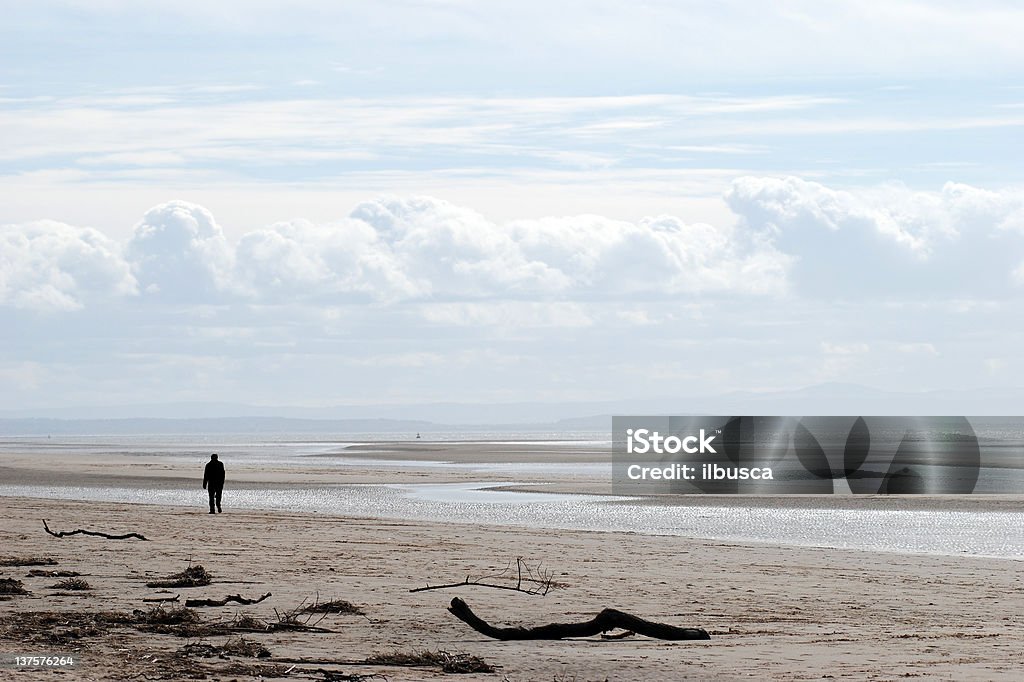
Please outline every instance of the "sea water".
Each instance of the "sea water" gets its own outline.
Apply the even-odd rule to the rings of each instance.
[[[236,463],[311,466],[389,466],[404,469],[448,467],[476,473],[477,481],[456,483],[329,485],[306,486],[238,484],[225,490],[224,505],[229,510],[262,509],[377,518],[684,536],[706,539],[895,552],[979,556],[1024,559],[1024,499],[1020,511],[962,510],[897,510],[758,506],[738,499],[736,505],[667,505],[640,498],[504,490],[516,482],[487,480],[487,473],[552,475],[553,480],[571,468],[595,479],[610,477],[610,463],[571,464],[561,462],[519,463],[463,463],[384,460],[362,450],[359,458],[322,456],[336,451],[349,441],[268,439],[255,443],[242,439],[226,444],[222,435],[216,443],[192,437],[184,439],[130,437],[64,440],[58,443],[36,439],[7,439],[2,448],[38,452],[41,458],[54,451],[109,455],[115,461],[118,454],[143,454],[191,462],[214,446]],[[199,487],[179,487],[173,480],[158,485],[117,487],[99,484],[75,486],[13,485],[0,482],[0,496],[190,506],[204,512],[206,499]],[[601,446],[601,440],[585,439],[567,443],[555,439],[545,442],[570,448]],[[314,463],[307,455],[320,455]],[[526,450],[532,443],[521,441]]]
[[[493,490],[488,482],[452,484],[319,486],[310,488],[228,488],[223,501],[227,509],[266,509],[374,518],[414,520],[671,535],[720,540],[897,552],[981,556],[1024,559],[1024,512],[783,508],[748,506],[681,506],[654,504],[631,498]],[[194,488],[133,488],[86,486],[32,486],[0,485],[1,496],[191,506],[203,513],[206,499]]]

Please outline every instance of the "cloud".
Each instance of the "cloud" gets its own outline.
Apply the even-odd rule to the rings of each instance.
[[[199,302],[208,300],[219,292],[230,289],[234,255],[221,229],[209,211],[200,206],[182,201],[171,201],[150,209],[136,226],[133,235],[127,245],[126,252],[140,285],[147,294],[168,299]]]
[[[848,191],[797,178],[740,177],[724,198],[737,219],[724,225],[689,223],[677,216],[661,215],[626,221],[590,214],[496,222],[472,209],[428,196],[384,197],[358,204],[348,216],[326,223],[297,219],[253,230],[231,242],[208,209],[183,201],[166,202],[147,211],[123,249],[95,230],[46,221],[4,227],[0,305],[51,310],[72,310],[93,301],[140,292],[145,301],[192,304],[304,304],[323,307],[360,301],[380,306],[403,303],[464,304],[641,301],[786,295],[853,301],[878,295],[888,300],[999,300],[1016,295],[1024,281],[1024,197],[1013,190],[991,191],[952,182],[931,193],[892,184]],[[512,319],[507,311],[495,316],[470,307],[432,308],[433,321]]]
[[[898,184],[844,191],[794,177],[744,177],[735,180],[725,199],[746,229],[765,232],[781,252],[797,255],[792,274],[796,288],[806,293],[853,298],[863,295],[970,295],[1003,296],[1020,268],[1024,242],[1024,194],[1011,190],[993,192],[958,183],[946,183],[939,192],[915,191]]]
[[[793,177],[778,178],[766,177],[744,177],[736,180],[726,198],[731,208],[751,224],[776,228],[783,237],[799,232],[802,239],[822,230],[834,233],[842,231],[860,237],[887,239],[916,255],[925,256],[929,250],[928,232],[932,223],[918,221],[916,214],[899,221],[891,205],[876,206],[848,192],[834,190],[820,184]],[[923,194],[914,213],[935,213],[932,198]]]
[[[528,259],[508,232],[475,211],[430,197],[415,197],[410,199],[388,198],[362,204],[353,211],[352,218],[370,226],[378,235],[382,247],[423,294],[444,297],[471,298],[500,294],[513,297],[525,293],[540,294],[563,291],[568,285],[565,275],[542,261]]]
[[[445,326],[466,327],[494,327],[508,329],[550,328],[582,328],[591,326],[596,322],[583,305],[572,302],[503,302],[475,303],[459,302],[452,303],[426,304],[422,310],[422,316],[428,322]]]
[[[1009,364],[1004,358],[986,358],[982,363],[987,373],[991,375],[997,375],[1006,372]]]
[[[299,220],[252,232],[242,238],[237,249],[236,279],[251,296],[296,295],[300,297],[354,295],[386,302],[405,300],[545,299],[636,296],[662,297],[667,295],[709,293],[773,294],[784,289],[787,258],[768,244],[728,228],[688,224],[672,216],[644,219],[634,223],[587,215],[496,224],[473,210],[430,197],[384,198],[359,204],[347,219],[326,226]]]
[[[42,220],[25,224],[0,226],[0,305],[47,312],[77,310],[92,300],[136,294],[137,284],[118,244],[94,229],[77,227],[54,221]]]
[[[898,352],[919,356],[927,356],[936,357],[940,355],[939,351],[934,344],[925,342],[915,342],[911,343],[899,343],[895,345]]]
[[[43,382],[43,376],[47,374],[47,369],[39,363],[30,361],[24,361],[17,363],[0,363],[0,378],[6,386],[15,388],[21,391],[35,391]]]
[[[10,267],[5,268],[5,303],[27,307],[35,299],[42,307],[73,308],[82,305],[75,293],[82,287],[100,288],[96,273],[106,272],[113,293],[133,292],[137,286],[147,299],[192,304],[242,301],[255,303],[372,301],[382,305],[403,301],[518,301],[603,300],[611,298],[662,299],[668,296],[707,294],[770,294],[784,291],[788,258],[760,236],[729,227],[689,224],[671,215],[630,222],[589,215],[495,223],[474,210],[422,195],[408,198],[387,197],[359,204],[348,217],[326,225],[298,219],[247,232],[232,245],[211,213],[201,206],[182,201],[167,202],[148,210],[123,250],[97,232],[46,221],[8,229],[23,240],[7,239]],[[68,244],[93,244],[91,271],[83,270],[86,257],[71,258]],[[26,272],[41,273],[26,282]]]
[[[864,354],[870,352],[870,347],[864,343],[855,343],[837,344],[826,342],[822,342],[821,347],[823,353],[827,355],[840,356],[852,356]]]
[[[322,225],[303,220],[296,220],[249,232],[240,239],[236,252],[235,276],[237,285],[248,297],[274,300],[320,296],[335,298],[351,294],[365,299],[397,297],[419,293],[416,286],[401,273],[393,259],[382,247],[374,230],[364,223],[348,220],[332,224]]]
[[[868,344],[859,342],[851,343],[838,343],[822,342],[820,346],[822,358],[818,376],[818,380],[829,380],[849,374],[859,366],[862,357],[870,353],[871,349]]]
[[[616,296],[657,292],[663,295],[706,293],[780,293],[785,287],[788,258],[758,236],[729,228],[719,228],[704,224],[687,224],[673,215],[646,218],[634,223],[612,220],[598,216],[586,215],[567,218],[551,218],[513,223],[510,231],[525,254],[556,269],[566,277],[571,287]]]

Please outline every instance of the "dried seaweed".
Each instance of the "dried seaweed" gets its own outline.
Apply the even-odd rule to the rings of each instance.
[[[188,566],[185,570],[162,579],[146,583],[146,586],[152,588],[184,588],[204,586],[209,585],[213,579],[211,575],[202,565]]]

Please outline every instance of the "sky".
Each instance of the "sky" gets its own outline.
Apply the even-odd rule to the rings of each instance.
[[[0,410],[199,401],[306,406],[449,402],[494,403],[667,398],[667,406],[700,411],[699,396],[737,391],[781,391],[834,382],[905,392],[1024,387],[1024,164],[1024,8],[1012,2],[636,2],[300,1],[43,2],[0,1],[0,343]]]

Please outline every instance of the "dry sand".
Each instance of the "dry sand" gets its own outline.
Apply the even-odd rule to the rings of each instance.
[[[0,569],[3,576],[20,578],[32,593],[0,603],[0,651],[74,653],[80,662],[64,679],[180,679],[196,673],[221,678],[273,677],[295,664],[274,664],[275,659],[305,658],[323,663],[298,665],[285,679],[325,679],[315,669],[384,674],[391,680],[433,679],[450,676],[429,668],[330,666],[329,661],[362,659],[381,651],[441,650],[476,655],[498,668],[496,673],[463,675],[459,679],[517,680],[836,679],[1019,679],[1024,660],[1024,570],[1023,562],[715,543],[684,538],[401,522],[233,510],[217,516],[206,515],[200,498],[195,509],[3,498],[0,554],[54,557],[60,565],[48,568],[79,571],[94,589],[86,593],[59,595],[53,578],[27,578],[28,567]],[[333,614],[319,624],[331,633],[245,633],[271,650],[271,659],[179,659],[174,653],[193,639],[116,627],[57,646],[45,643],[48,633],[30,632],[24,612],[130,611],[147,607],[142,598],[164,595],[144,583],[184,568],[189,558],[215,575],[208,587],[171,590],[185,597],[255,596],[270,591],[273,597],[255,606],[199,609],[205,620],[230,619],[237,611],[273,621],[275,613],[314,598],[343,598],[365,609],[366,617]],[[451,597],[460,596],[484,618],[496,623],[537,624],[588,619],[604,607],[616,607],[653,620],[708,629],[713,639],[705,642],[665,642],[647,639],[501,642],[482,637],[445,611]],[[495,571],[517,555],[545,563],[567,587],[541,597],[480,587],[410,593],[409,588]],[[53,538],[42,531],[43,517],[56,529],[88,528],[111,532],[140,531],[152,541],[110,541],[88,537]],[[19,672],[16,679],[51,679],[56,673]],[[230,637],[221,634],[203,640],[220,646]]]
[[[13,679],[275,679],[332,679],[322,671],[353,675],[382,674],[388,679],[574,680],[895,679],[1020,679],[1024,661],[1024,562],[739,544],[676,537],[347,518],[326,515],[237,510],[211,517],[192,473],[158,458],[136,457],[121,485],[143,485],[180,480],[196,486],[196,508],[0,498],[0,557],[50,556],[60,563],[47,567],[0,567],[0,578],[20,579],[31,593],[0,602],[0,653],[75,654],[77,667],[63,672],[18,671]],[[269,591],[273,596],[258,605],[197,609],[205,622],[230,620],[239,613],[266,620],[315,598],[348,600],[367,615],[330,615],[318,625],[331,632],[242,632],[270,650],[271,658],[196,658],[176,653],[200,639],[143,631],[133,624],[81,627],[81,614],[149,609],[143,598],[180,594],[182,598],[255,597]],[[708,629],[711,641],[665,642],[641,637],[500,643],[477,633],[445,611],[454,596],[464,598],[479,615],[495,624],[533,625],[587,620],[605,607],[618,608],[655,621]],[[126,473],[125,459],[48,457],[45,473],[38,458],[4,454],[3,480],[10,483],[105,484]],[[475,586],[414,593],[409,589],[498,571],[517,556],[545,565],[565,587],[541,596]],[[424,651],[474,654],[495,667],[497,672],[454,675],[436,669],[354,665],[375,653]],[[326,480],[350,482],[373,471],[327,469],[306,471],[242,470],[228,469],[239,479],[276,484]],[[214,574],[211,586],[160,592],[144,583],[184,569],[190,560]],[[53,588],[56,578],[28,577],[30,568],[79,571],[94,589],[78,593]],[[59,539],[43,533],[42,518],[54,529],[144,533],[151,541],[113,541],[81,536]],[[1017,501],[932,500],[929,506],[1020,505]],[[56,624],[33,626],[30,612],[57,613]],[[758,504],[837,504],[832,500],[760,500]],[[219,646],[238,634],[215,634],[201,640]],[[571,490],[597,485],[594,481],[562,481]],[[904,505],[891,499],[857,504]],[[454,474],[439,471],[428,475],[443,480]]]

